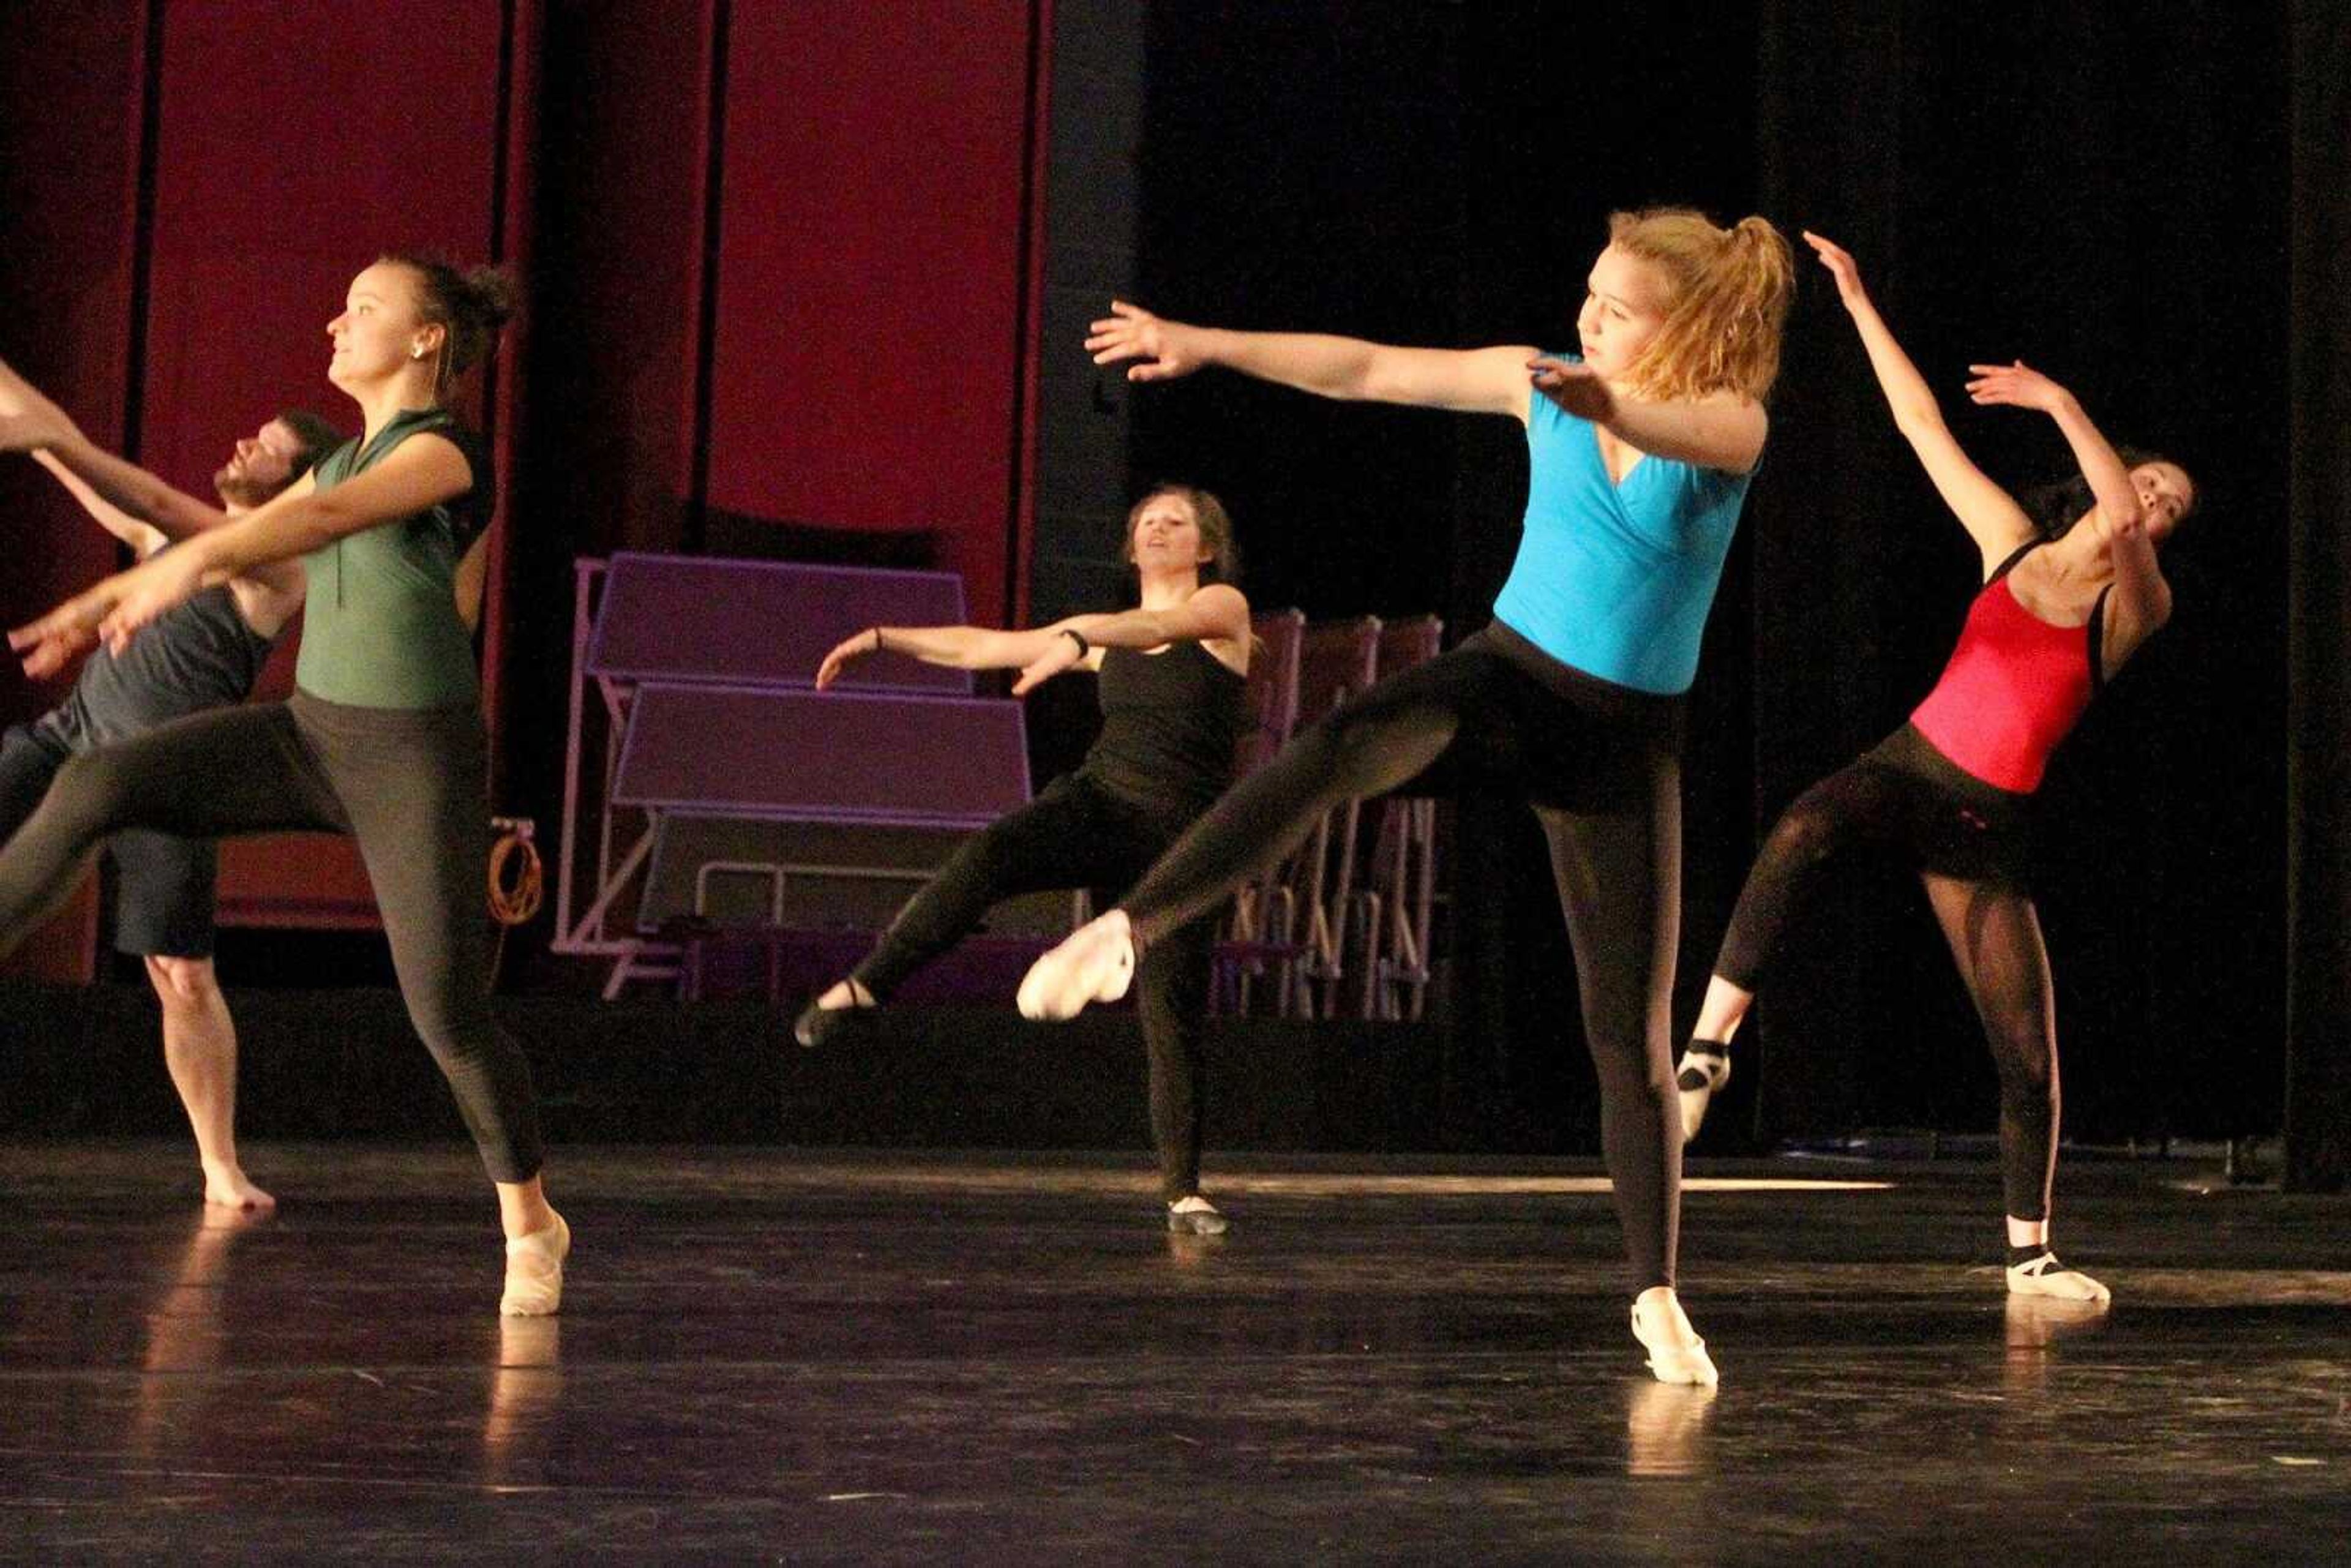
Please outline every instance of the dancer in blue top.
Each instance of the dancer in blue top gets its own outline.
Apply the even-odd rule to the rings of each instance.
[[[1414,404],[1519,418],[1527,427],[1532,474],[1523,539],[1491,625],[1450,652],[1379,685],[1308,730],[1188,830],[1121,903],[1038,962],[1019,992],[1025,1014],[1057,1019],[1124,993],[1140,947],[1196,918],[1250,873],[1275,864],[1338,802],[1404,787],[1442,760],[1450,778],[1527,799],[1545,831],[1577,966],[1585,1032],[1600,1082],[1604,1146],[1634,1275],[1633,1328],[1660,1381],[1712,1384],[1717,1372],[1674,1294],[1681,1139],[1668,1043],[1668,1007],[1678,930],[1680,737],[1703,624],[1768,423],[1761,402],[1775,378],[1793,269],[1787,242],[1760,216],[1724,230],[1685,208],[1614,214],[1577,321],[1581,355],[1547,355],[1522,345],[1456,351],[1396,348],[1335,337],[1218,330],[1169,321],[1119,301],[1086,341],[1098,364],[1129,361],[1131,381],[1165,381],[1213,364],[1328,397]]]

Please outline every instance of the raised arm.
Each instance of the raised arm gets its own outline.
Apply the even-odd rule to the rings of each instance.
[[[2172,593],[2160,570],[2156,550],[2142,517],[2135,516],[2126,523],[2114,525],[2109,540],[2115,570],[2114,587],[2106,598],[2101,651],[2105,674],[2116,673],[2138,648],[2168,622],[2172,609]]]
[[[1527,364],[1534,350],[1524,346],[1448,350],[1397,347],[1335,336],[1220,329],[1170,321],[1125,301],[1113,300],[1111,316],[1092,322],[1085,346],[1098,366],[1131,361],[1125,375],[1132,382],[1171,380],[1212,365],[1314,394],[1343,401],[1371,401],[1526,418]]]
[[[47,447],[34,449],[33,457],[48,471],[98,524],[143,559],[169,542],[162,530],[109,502]]]
[[[2107,597],[2103,655],[2109,672],[2116,669],[2169,618],[2170,594],[2146,529],[2144,507],[2127,467],[2069,390],[2018,361],[2005,366],[1974,365],[1969,392],[1978,404],[2030,407],[2050,414],[2064,436],[2094,497],[2096,515],[2106,529],[2116,573],[2113,591]]]
[[[1932,392],[1883,320],[1861,283],[1854,257],[1835,244],[1806,230],[1802,236],[1835,279],[1841,299],[1854,321],[1898,430],[1909,443],[1940,496],[1978,545],[1987,575],[2035,532],[2032,520],[2011,497],[1979,469],[1949,432]]]

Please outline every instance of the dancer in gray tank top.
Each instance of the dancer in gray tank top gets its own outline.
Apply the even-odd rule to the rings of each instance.
[[[277,636],[302,602],[302,573],[291,564],[268,567],[207,589],[166,614],[119,655],[100,646],[89,654],[67,699],[47,713],[0,734],[0,844],[11,838],[40,803],[58,771],[70,758],[208,709],[242,704],[252,691]],[[274,1207],[275,1199],[245,1174],[235,1141],[235,1031],[213,963],[215,853],[212,842],[134,829],[116,836],[108,846],[117,870],[112,939],[118,951],[141,956],[160,1002],[165,1061],[197,1142],[206,1203],[249,1210]],[[289,409],[239,442],[212,479],[225,516],[236,517],[276,497],[343,439],[339,431],[316,413]],[[204,527],[215,514],[156,499],[134,515],[106,500],[48,452],[35,454],[91,517],[142,560]],[[1,366],[9,397],[35,395]]]

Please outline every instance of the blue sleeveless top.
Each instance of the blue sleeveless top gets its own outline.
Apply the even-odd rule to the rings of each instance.
[[[1531,391],[1528,433],[1531,474],[1522,538],[1510,573],[1494,605],[1495,616],[1562,664],[1640,692],[1673,695],[1687,690],[1695,677],[1702,633],[1752,473],[1734,474],[1651,455],[1642,455],[1619,484],[1611,484],[1593,424],[1568,413],[1539,391]]]

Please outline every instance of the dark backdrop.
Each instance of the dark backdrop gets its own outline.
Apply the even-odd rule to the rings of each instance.
[[[2066,449],[2043,418],[1963,402],[1967,362],[2022,355],[2072,385],[2115,437],[2175,453],[2199,479],[2205,507],[2170,561],[2179,613],[2069,742],[2047,790],[2039,893],[2059,985],[2069,1131],[2101,1138],[2275,1128],[2283,1083],[2287,87],[2283,19],[2222,5],[2166,7],[2160,22],[2116,31],[2088,7],[1547,5],[1155,7],[1141,154],[1143,299],[1170,316],[1443,345],[1567,341],[1581,280],[1613,207],[1674,201],[1822,231],[1846,242],[1980,462],[2012,485],[2063,474]],[[1975,585],[1975,556],[1896,435],[1825,277],[1805,254],[1771,446],[1708,635],[1687,775],[1686,933],[1677,1016],[1686,1028],[1757,833],[1800,789],[1896,726],[1935,677]],[[1134,474],[1197,474],[1234,505],[1260,604],[1299,602],[1313,614],[1441,609],[1457,637],[1481,624],[1513,550],[1525,465],[1516,427],[1421,412],[1339,407],[1226,376],[1138,393]],[[1994,1082],[1968,1005],[1914,885],[1858,880],[1810,919],[1761,1006],[1729,1120],[1772,1137],[1877,1123],[1988,1128]],[[1446,1083],[1464,1138],[1588,1143],[1592,1112],[1561,932],[1536,832],[1519,808],[1465,802],[1454,847],[1450,936],[1457,974]]]
[[[1387,1],[1285,5],[1059,0],[974,12],[956,47],[925,46],[946,8],[883,6],[924,20],[904,38],[853,5],[807,8],[798,32],[743,0],[579,6],[510,0],[403,0],[491,96],[466,160],[388,163],[470,204],[528,275],[531,327],[505,370],[513,469],[498,621],[502,805],[556,820],[571,559],[617,547],[927,550],[982,572],[1003,540],[1006,577],[972,584],[977,605],[1023,603],[1039,352],[1057,390],[1076,344],[1036,336],[1040,225],[1038,166],[1050,114],[1055,198],[1104,226],[1061,291],[1122,275],[1154,308],[1232,325],[1327,329],[1429,344],[1566,340],[1580,282],[1613,207],[1673,200],[1844,240],[1980,462],[2015,483],[2060,471],[2064,449],[2043,420],[1957,402],[1968,360],[2022,355],[2074,386],[2113,434],[2171,451],[2199,477],[2206,505],[2171,559],[2179,613],[2070,742],[2049,785],[2040,891],[2061,994],[2069,1129],[2094,1137],[2275,1130],[2285,1074],[2288,855],[2296,867],[2296,1039],[2340,1031],[2345,905],[2341,554],[2342,9],[2184,2],[2116,24],[2113,6]],[[1757,833],[1798,789],[1895,726],[1934,678],[1973,586],[1971,555],[1894,435],[1842,313],[1807,259],[1769,451],[1708,637],[1687,774],[1685,1026]],[[138,444],[160,391],[155,267],[294,246],[306,276],[346,267],[293,204],[258,210],[259,235],[155,249],[177,210],[155,178],[204,149],[190,40],[220,32],[223,7],[151,0],[138,7],[50,6],[6,58],[7,352],[70,392],[94,429]],[[1342,407],[1214,375],[1144,392],[1097,382],[1126,484],[1195,476],[1234,504],[1258,602],[1327,614],[1441,611],[1456,637],[1479,626],[1513,550],[1525,459],[1514,427],[1418,412]],[[1992,1081],[1964,1001],[1913,888],[1860,882],[1819,911],[1766,998],[1720,1135],[1813,1132],[1885,1122],[1989,1128]],[[1442,1076],[1453,1135],[1471,1145],[1588,1146],[1593,1115],[1559,923],[1532,827],[1514,807],[1461,806],[1447,913],[1456,985]],[[872,374],[872,425],[830,403],[794,439],[839,433],[890,464],[891,516],[868,517],[841,473],[774,464],[741,415],[817,408],[756,357]],[[216,179],[298,190],[272,162],[349,157],[351,129],[289,58],[264,80],[305,106],[225,144]],[[12,469],[5,498],[29,559],[5,597],[23,609],[93,569],[87,541]],[[845,91],[832,141],[781,139],[797,82],[851,86],[898,54],[901,92]],[[858,231],[848,273],[820,254],[858,180],[888,181],[907,233]],[[324,315],[308,298],[205,318],[304,352]],[[165,453],[189,465],[250,411],[212,405]],[[508,962],[514,984],[556,989],[580,977],[523,946]],[[2296,837],[2287,836],[2287,673],[2295,675]],[[802,57],[831,27],[857,35],[811,76]],[[294,10],[235,0],[257,39]],[[430,105],[402,121],[401,145],[432,146]],[[950,354],[918,338],[943,299]],[[344,200],[335,232],[386,221]],[[935,412],[940,447],[908,439]]]

